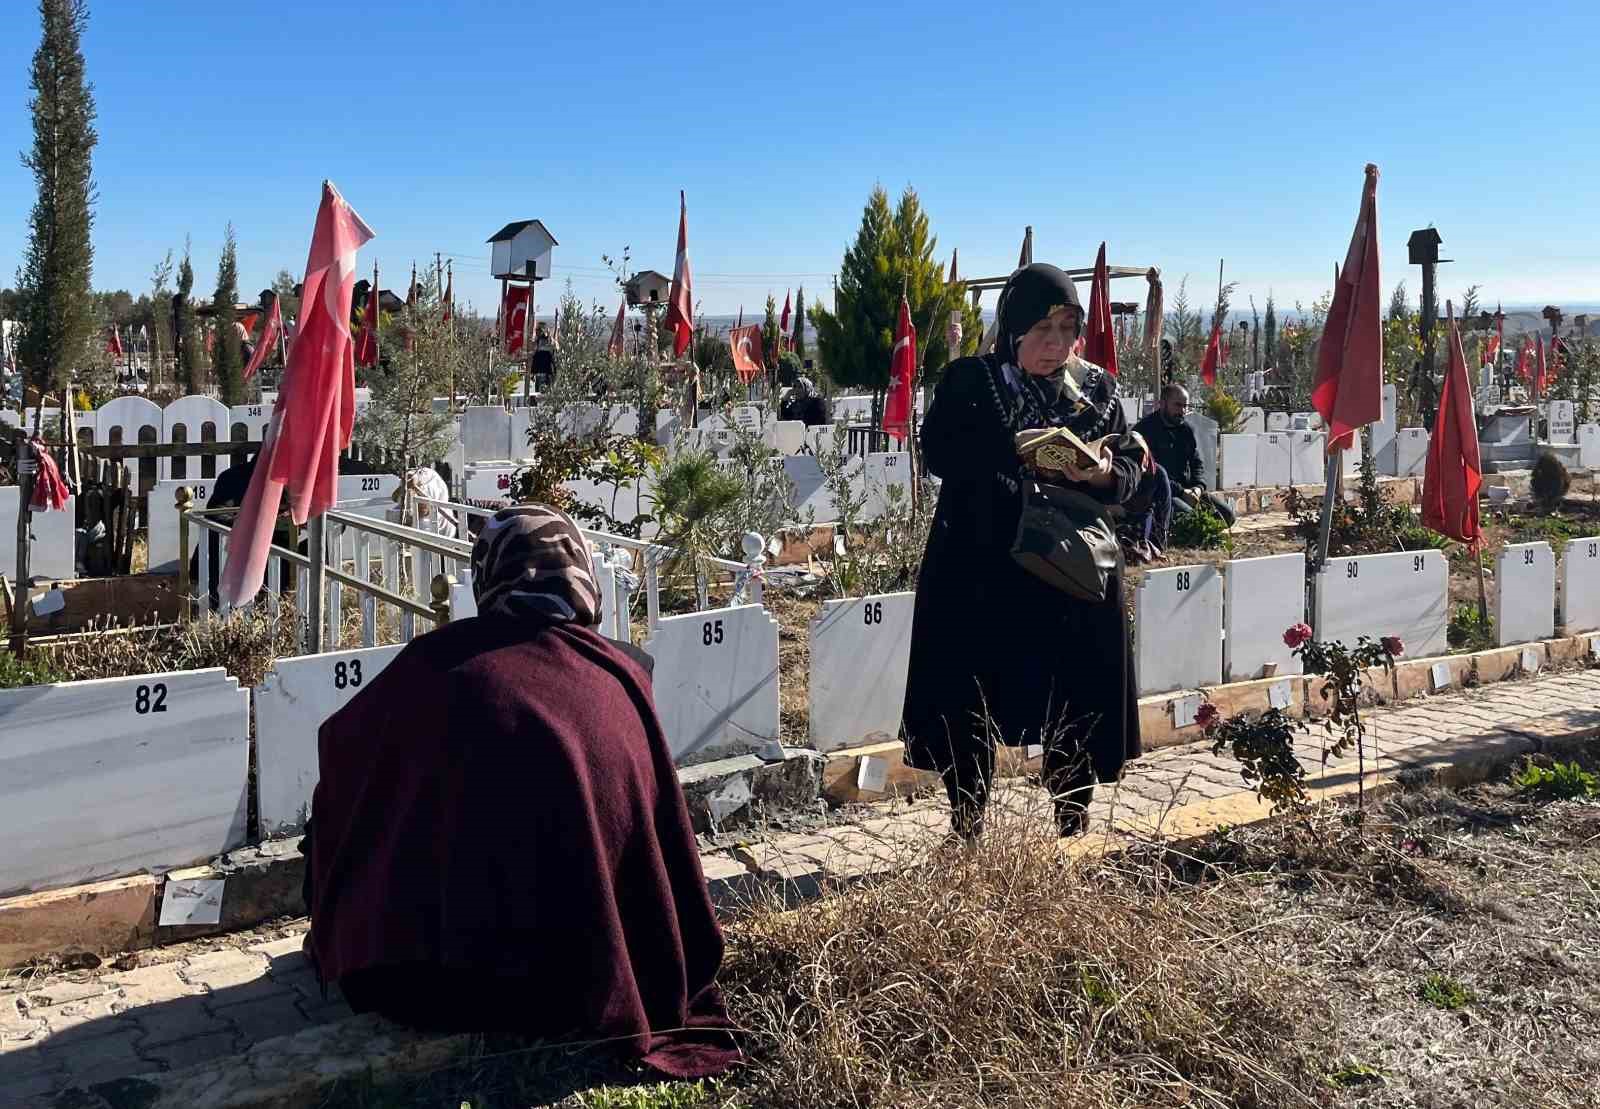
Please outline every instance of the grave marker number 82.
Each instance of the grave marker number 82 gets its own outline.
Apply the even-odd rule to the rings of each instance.
[[[136,714],[143,715],[153,712],[160,713],[166,712],[167,687],[164,682],[152,685],[139,685],[136,689],[134,706]]]

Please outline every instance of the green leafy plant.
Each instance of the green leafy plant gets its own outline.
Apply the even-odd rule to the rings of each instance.
[[[1377,641],[1361,635],[1355,647],[1348,647],[1340,641],[1319,641],[1314,639],[1310,628],[1301,622],[1285,630],[1284,641],[1301,660],[1305,674],[1323,676],[1325,680],[1315,687],[1327,706],[1328,716],[1322,721],[1325,737],[1323,759],[1344,757],[1353,747],[1358,758],[1358,802],[1356,820],[1361,821],[1365,811],[1365,780],[1366,726],[1360,711],[1360,700],[1368,672],[1375,666],[1392,673],[1395,659],[1403,654],[1403,644],[1398,637],[1386,636]]]
[[[1328,1083],[1336,1088],[1344,1089],[1381,1083],[1383,1079],[1382,1071],[1377,1068],[1350,1058],[1328,1074]]]
[[[1370,451],[1364,450],[1356,496],[1353,501],[1340,498],[1335,502],[1330,525],[1329,555],[1333,557],[1412,550],[1445,549],[1450,540],[1427,529],[1409,506],[1389,503],[1378,484],[1376,469]],[[1308,552],[1314,552],[1319,544],[1321,524],[1321,496],[1307,497],[1292,487],[1287,494],[1285,506],[1295,532],[1305,541]]]
[[[1561,800],[1588,799],[1600,795],[1600,779],[1574,762],[1554,762],[1546,768],[1530,759],[1513,775],[1512,782],[1519,791],[1543,800]]]
[[[1457,980],[1441,973],[1435,972],[1427,976],[1418,986],[1418,997],[1439,1010],[1456,1011],[1464,1008],[1475,1000],[1473,992]]]
[[[1558,508],[1570,488],[1571,479],[1566,467],[1552,452],[1542,452],[1535,463],[1530,476],[1530,492],[1535,502],[1543,511],[1551,512]]]
[[[1493,616],[1485,615],[1482,620],[1475,604],[1462,603],[1456,605],[1447,628],[1447,641],[1451,647],[1485,649],[1494,646]]]
[[[52,683],[68,680],[66,675],[47,658],[35,653],[26,654],[20,657],[7,651],[0,651],[0,689],[5,689]]]
[[[900,485],[887,485],[884,490],[885,510],[873,520],[863,518],[868,496],[866,485],[855,480],[862,470],[862,461],[847,452],[845,427],[837,426],[832,445],[823,445],[816,456],[837,513],[830,582],[839,597],[857,597],[913,587],[932,523],[932,507],[927,496],[916,502]]]
[[[1213,388],[1206,396],[1203,407],[1207,416],[1217,424],[1219,433],[1226,434],[1236,432],[1243,407],[1242,403],[1224,388]]]
[[[1228,526],[1206,501],[1200,499],[1191,510],[1176,517],[1169,530],[1169,545],[1178,548],[1203,550],[1220,549],[1231,551],[1233,542]]]
[[[1305,770],[1294,752],[1293,737],[1308,730],[1306,725],[1276,707],[1259,714],[1241,714],[1223,720],[1215,706],[1208,702],[1202,705],[1196,720],[1204,727],[1206,738],[1212,742],[1214,755],[1231,754],[1240,764],[1241,777],[1254,788],[1259,799],[1272,803],[1274,810],[1303,811],[1310,805],[1304,786]]]
[[[693,450],[681,450],[658,470],[655,486],[657,516],[663,528],[659,541],[673,552],[664,566],[664,586],[683,588],[692,583],[702,606],[707,600],[708,558],[725,556],[723,521],[745,491],[739,476],[722,468],[709,453]]]

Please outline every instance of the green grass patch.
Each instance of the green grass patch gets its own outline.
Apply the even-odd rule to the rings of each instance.
[[[1420,999],[1438,1009],[1448,1011],[1455,1011],[1464,1008],[1474,1000],[1473,992],[1458,981],[1446,975],[1435,973],[1430,975],[1419,985],[1418,994]]]
[[[1600,794],[1600,779],[1574,762],[1555,762],[1545,767],[1530,759],[1513,775],[1512,782],[1520,792],[1548,801],[1593,798]]]

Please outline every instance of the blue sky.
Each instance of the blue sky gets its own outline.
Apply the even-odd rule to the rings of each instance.
[[[1587,54],[1595,25],[1589,5],[1403,5],[1145,4],[1074,14],[1066,4],[927,1],[920,5],[524,4],[398,0],[368,5],[282,0],[255,9],[180,0],[94,0],[84,48],[99,110],[96,287],[145,290],[153,263],[192,234],[198,291],[210,291],[225,223],[238,229],[242,290],[260,289],[278,269],[302,270],[321,178],[331,177],[379,235],[363,259],[381,263],[385,286],[403,285],[412,261],[455,255],[457,291],[493,313],[485,238],[509,219],[541,217],[560,241],[554,267],[584,298],[618,299],[600,259],[631,245],[636,265],[671,272],[679,187],[688,191],[690,250],[703,311],[758,313],[766,294],[799,285],[824,296],[872,186],[918,188],[945,256],[958,246],[965,275],[1002,273],[1014,263],[1023,225],[1034,225],[1037,259],[1086,266],[1104,238],[1114,264],[1161,265],[1172,291],[1185,273],[1197,301],[1213,298],[1218,257],[1241,284],[1234,303],[1309,300],[1326,287],[1351,233],[1365,161],[1379,163],[1384,284],[1406,277],[1414,299],[1419,275],[1404,262],[1406,234],[1434,222],[1445,239],[1444,294],[1474,283],[1505,304],[1600,301],[1600,87]],[[0,37],[0,152],[28,147],[27,66],[38,39],[28,0],[4,0],[12,33]],[[0,284],[12,283],[33,193],[31,176],[8,156],[0,169]]]

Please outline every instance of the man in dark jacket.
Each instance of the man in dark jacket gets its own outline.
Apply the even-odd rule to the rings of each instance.
[[[1233,511],[1223,499],[1207,491],[1202,472],[1203,468],[1194,429],[1185,419],[1189,404],[1188,392],[1181,386],[1169,383],[1163,390],[1159,408],[1141,420],[1133,429],[1144,437],[1155,460],[1166,472],[1171,485],[1173,514],[1175,518],[1192,510],[1202,501],[1231,528],[1235,519]]]

